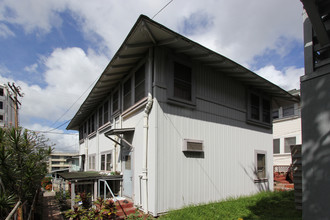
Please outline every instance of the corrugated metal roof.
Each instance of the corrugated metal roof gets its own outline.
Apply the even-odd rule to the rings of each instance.
[[[277,99],[295,103],[297,99],[284,90],[242,66],[227,58],[179,34],[158,23],[143,15],[141,15],[135,24],[119,49],[113,57],[86,99],[77,112],[66,129],[77,130],[80,123],[94,111],[97,107],[109,94],[125,75],[129,73],[132,68],[134,68],[139,61],[144,58],[150,47],[164,45],[170,48],[175,52],[184,54],[188,56],[192,59],[200,62],[211,67],[216,71],[220,72],[236,79],[247,85],[260,90]]]
[[[58,175],[62,177],[63,179],[68,180],[79,180],[96,179],[121,179],[122,177],[122,175],[113,175],[97,172],[91,171],[87,171],[85,172],[75,172],[59,173]]]

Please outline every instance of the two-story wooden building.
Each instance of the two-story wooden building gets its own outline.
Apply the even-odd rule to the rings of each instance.
[[[227,58],[169,29],[145,16],[141,15],[119,49],[113,57],[96,84],[68,126],[69,130],[79,130],[80,144],[80,164],[84,171],[120,172],[122,176],[121,195],[129,197],[144,211],[156,215],[191,204],[205,203],[235,196],[247,195],[262,190],[273,190],[273,147],[271,110],[298,100],[295,97],[273,84]],[[101,186],[95,182],[94,193]]]

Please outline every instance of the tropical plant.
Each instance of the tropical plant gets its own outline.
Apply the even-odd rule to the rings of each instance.
[[[51,154],[51,147],[47,145],[47,140],[42,136],[28,130],[20,128],[0,128],[0,169],[1,187],[3,192],[2,195],[8,197],[6,201],[10,201],[14,198],[23,202],[27,201],[29,205],[32,202],[34,194],[39,187],[42,179],[47,172],[46,158]],[[6,213],[8,208],[14,205],[7,206],[0,204],[0,211]]]

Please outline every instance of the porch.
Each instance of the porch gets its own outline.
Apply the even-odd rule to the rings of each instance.
[[[75,202],[76,195],[83,193],[90,194],[89,201],[91,203],[99,197],[106,199],[107,198],[122,197],[122,185],[123,175],[112,175],[109,173],[90,171],[87,172],[73,172],[63,173],[57,174],[65,181],[69,181],[69,189],[71,196],[71,208],[76,205]]]

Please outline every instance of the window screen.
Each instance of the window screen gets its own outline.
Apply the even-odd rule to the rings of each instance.
[[[265,161],[265,154],[258,153],[257,156],[257,175],[258,179],[261,179],[266,178]]]
[[[296,137],[288,137],[290,138],[286,138],[284,139],[285,143],[285,147],[284,152],[287,153],[291,153],[290,145],[291,147],[291,145],[295,145],[296,143]]]
[[[189,101],[193,100],[192,99],[192,72],[191,68],[176,62],[174,64],[174,94],[173,92],[174,97],[175,97]]]
[[[135,103],[139,101],[140,100],[145,97],[145,65],[143,65],[135,74]]]
[[[123,96],[123,106],[124,110],[128,109],[131,105],[131,79],[129,79],[124,83]]]
[[[280,152],[280,139],[273,139],[273,153],[275,154],[279,154]]]

